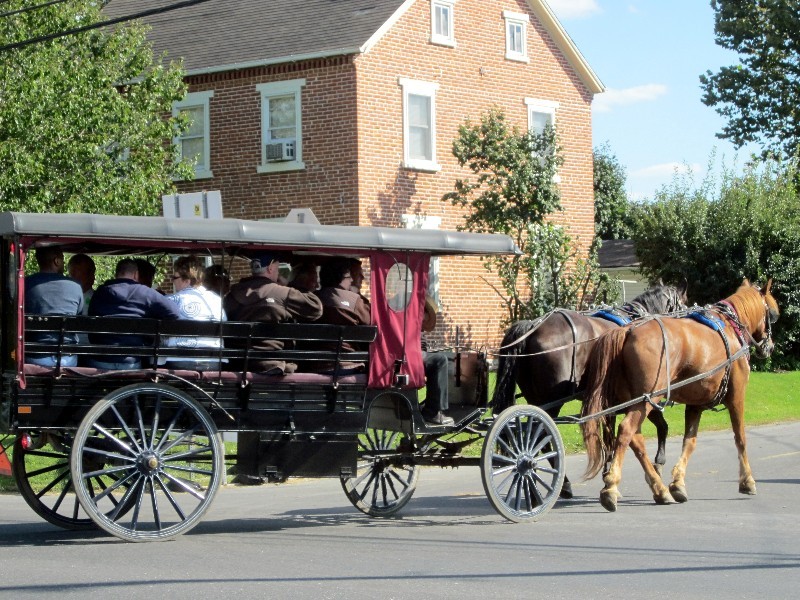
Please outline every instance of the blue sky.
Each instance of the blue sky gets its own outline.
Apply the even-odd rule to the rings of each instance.
[[[672,181],[676,169],[683,173],[690,169],[698,185],[705,178],[711,156],[715,152],[713,175],[718,174],[721,165],[738,170],[752,149],[735,150],[729,142],[716,138],[714,134],[722,129],[725,121],[713,109],[702,104],[699,76],[707,70],[717,71],[720,66],[737,64],[737,54],[718,47],[714,41],[714,13],[708,0],[547,0],[565,29],[607,89],[605,93],[595,96],[593,107],[593,143],[596,148],[605,141],[627,171],[628,195],[634,199],[652,198],[656,190]]]

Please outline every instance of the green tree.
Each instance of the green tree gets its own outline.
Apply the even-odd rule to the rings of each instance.
[[[790,157],[794,155],[800,142],[800,119],[797,112],[800,100],[800,12],[796,0],[712,0],[711,4],[715,12],[716,45],[739,53],[740,64],[723,67],[716,73],[709,71],[699,77],[703,91],[702,102],[716,109],[728,122],[718,137],[730,140],[737,148],[749,142],[759,143],[766,152],[779,156]]]
[[[769,277],[774,279],[774,292],[783,313],[775,329],[776,350],[772,362],[773,366],[796,368],[800,366],[800,219],[800,198],[793,183],[798,171],[794,164],[769,161],[751,165],[743,175],[724,174],[717,197],[709,197],[708,186],[695,189],[685,180],[676,178],[672,185],[660,190],[653,203],[637,205],[633,236],[643,272],[651,281],[660,277],[667,281],[688,280],[690,300],[701,305],[715,302],[733,292],[744,277],[763,284]]]
[[[626,179],[626,172],[616,156],[612,153],[608,144],[603,144],[593,150],[593,179],[596,233],[601,239],[606,240],[627,238],[630,234],[629,211],[629,202],[625,191]]]
[[[462,167],[466,167],[475,178],[456,180],[454,190],[443,198],[466,210],[463,230],[504,233],[512,237],[522,251],[522,256],[491,257],[485,264],[486,269],[497,274],[503,289],[498,291],[508,312],[508,321],[535,317],[554,307],[580,304],[592,294],[580,293],[590,287],[588,281],[575,279],[576,273],[590,272],[592,281],[596,280],[596,270],[582,268],[588,263],[587,259],[577,257],[572,241],[563,229],[547,218],[562,209],[557,179],[558,168],[563,163],[555,130],[548,126],[543,133],[523,132],[507,123],[505,115],[497,108],[481,116],[480,124],[473,124],[468,120],[459,129],[459,134],[453,145],[453,153]]]
[[[142,25],[129,23],[110,28],[97,29],[0,53],[0,209],[35,212],[88,212],[130,214],[158,214],[161,194],[171,190],[173,177],[191,178],[190,166],[177,162],[173,147],[168,143],[186,124],[168,117],[173,102],[185,95],[182,66],[156,64]],[[0,23],[0,43],[11,43],[100,21],[100,1],[77,0],[6,16]],[[13,0],[2,7],[7,12],[22,8],[27,3]]]

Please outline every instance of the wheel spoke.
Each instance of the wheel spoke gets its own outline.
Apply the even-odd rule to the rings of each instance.
[[[127,423],[122,417],[115,406],[112,404],[111,409],[126,435],[133,443],[135,447],[135,451],[139,453],[143,450],[136,440]],[[117,439],[115,436],[109,434],[101,428],[99,424],[95,424],[96,427],[110,438]],[[138,407],[138,402],[134,402],[135,406]],[[121,439],[118,443],[122,444]]]

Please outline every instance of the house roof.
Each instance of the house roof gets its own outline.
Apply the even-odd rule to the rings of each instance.
[[[148,36],[157,55],[168,51],[168,58],[183,59],[188,75],[224,71],[324,57],[363,53],[368,51],[417,0],[208,0],[199,4],[147,17],[142,20],[153,28]],[[604,87],[560,24],[544,0],[528,0],[531,9],[547,30],[582,80],[593,93],[603,92]],[[113,0],[102,10],[110,19],[174,4],[174,0]]]
[[[619,240],[604,240],[598,252],[598,261],[601,268],[639,267],[640,263],[635,251],[635,245],[633,241],[628,239],[621,239]]]

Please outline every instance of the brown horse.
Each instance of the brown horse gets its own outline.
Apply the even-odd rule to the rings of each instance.
[[[562,406],[568,401],[580,396],[584,389],[582,381],[591,349],[596,339],[604,332],[647,315],[670,313],[685,309],[686,297],[686,283],[679,286],[666,286],[660,283],[623,305],[604,312],[603,318],[596,313],[583,313],[559,308],[540,319],[518,321],[507,330],[504,337],[497,372],[497,381],[492,401],[494,412],[499,413],[515,403],[514,393],[517,385],[528,403],[544,408],[552,418],[557,418]],[[661,413],[654,413],[651,418],[658,432],[658,447],[656,462],[660,467],[665,461],[665,448],[668,426]],[[561,497],[572,498],[570,480],[565,477]]]
[[[713,316],[718,315],[719,331],[693,319],[659,318],[636,323],[629,328],[612,330],[595,343],[587,371],[587,393],[583,411],[586,416],[596,415],[612,406],[625,405],[626,414],[620,424],[615,438],[607,432],[601,434],[597,419],[592,418],[583,423],[582,430],[588,456],[587,479],[598,474],[612,450],[610,465],[603,477],[605,485],[600,495],[601,504],[609,511],[615,511],[625,452],[630,444],[641,464],[657,504],[688,500],[685,483],[685,474],[688,461],[695,448],[701,412],[720,402],[728,409],[739,458],[739,492],[746,494],[756,494],[756,488],[747,457],[743,415],[745,391],[750,371],[748,346],[755,346],[758,355],[765,357],[772,353],[771,325],[779,316],[778,304],[770,293],[771,279],[763,291],[745,280],[736,292],[707,311]],[[667,396],[671,401],[686,404],[685,429],[682,454],[672,471],[672,482],[668,489],[649,461],[640,428],[644,419],[654,408],[655,401]]]

